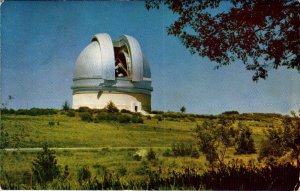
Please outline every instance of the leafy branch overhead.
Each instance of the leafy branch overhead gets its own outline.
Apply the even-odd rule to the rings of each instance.
[[[256,0],[234,0],[223,2],[219,0],[212,1],[208,0],[197,1],[195,0],[146,0],[146,9],[158,9],[161,5],[165,5],[174,13],[178,15],[178,19],[167,28],[168,34],[179,38],[184,46],[193,54],[198,54],[203,57],[208,57],[210,60],[218,63],[216,68],[230,64],[237,60],[241,60],[247,69],[254,72],[253,80],[266,79],[269,69],[277,69],[280,67],[285,67],[289,69],[297,69],[300,73],[300,58],[299,54],[300,50],[300,3],[295,0],[280,0],[276,1]],[[225,4],[230,4],[229,8],[226,8]]]

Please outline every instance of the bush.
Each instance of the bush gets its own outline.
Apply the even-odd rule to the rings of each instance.
[[[158,121],[162,121],[162,116],[160,115],[156,115],[155,117]]]
[[[55,122],[53,121],[49,121],[48,124],[50,126],[54,126],[55,124]]]
[[[119,116],[118,117],[118,122],[121,123],[129,123],[131,119],[130,118],[129,116],[125,115],[121,115]]]
[[[136,153],[136,154],[133,155],[133,159],[137,161],[141,161],[142,157],[141,155],[140,157],[140,155]]]
[[[155,160],[156,158],[156,154],[152,148],[150,148],[149,152],[147,154],[147,156],[146,156],[149,161],[151,160]]]
[[[155,110],[150,113],[155,114],[163,114],[165,112],[161,111],[155,111]]]
[[[89,166],[82,166],[84,167],[80,167],[77,171],[77,174],[78,182],[81,184],[85,181],[89,180],[91,176],[91,173],[88,167]]]
[[[166,157],[172,156],[172,151],[170,149],[166,149],[163,153],[163,156]]]
[[[43,151],[39,152],[37,157],[32,163],[32,170],[34,177],[37,181],[39,183],[44,187],[45,186],[47,182],[51,181],[55,178],[59,176],[59,169],[55,155],[55,151],[51,150],[49,150],[46,144],[43,148]]]
[[[143,121],[142,117],[137,115],[133,115],[131,118],[131,121],[134,123],[143,123]]]
[[[78,112],[91,112],[92,110],[88,107],[79,107],[78,110]]]
[[[13,109],[2,108],[0,109],[1,113],[2,114],[15,114],[16,111]]]
[[[75,112],[70,110],[67,112],[67,116],[70,117],[75,117]]]
[[[148,114],[146,118],[149,120],[151,120],[151,116],[149,115]]]
[[[87,112],[80,114],[80,117],[82,121],[85,121],[89,122],[93,121],[93,118],[91,114]]]
[[[102,113],[97,113],[94,119],[94,122],[98,123],[96,122],[107,120],[107,115],[109,114],[105,113],[104,113],[100,112]]]
[[[238,114],[240,113],[237,111],[226,111],[221,114],[227,115]]]
[[[124,109],[123,110],[122,108],[121,113],[133,113],[131,111]]]
[[[33,116],[46,115],[53,115],[58,113],[58,111],[54,109],[46,109],[36,108],[32,108],[28,110],[26,109],[20,109],[16,111],[15,112],[16,115],[29,115]]]

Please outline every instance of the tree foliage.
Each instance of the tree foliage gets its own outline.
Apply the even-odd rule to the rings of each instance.
[[[236,154],[252,154],[256,152],[256,147],[255,149],[254,141],[252,137],[252,133],[250,129],[247,127],[242,127],[239,123],[239,133],[235,140],[236,144]]]
[[[181,112],[184,113],[186,112],[186,109],[183,105],[180,109]]]
[[[68,102],[69,101],[65,101],[62,107],[63,107],[63,110],[66,111],[70,110],[70,106]]]
[[[300,73],[300,38],[299,34],[300,18],[300,4],[298,1],[284,0],[271,1],[263,0],[232,0],[225,2],[218,0],[213,1],[207,0],[198,1],[194,0],[152,0],[146,0],[146,9],[158,9],[162,3],[179,16],[167,29],[168,34],[179,38],[183,45],[193,54],[197,54],[203,57],[208,57],[210,60],[218,63],[217,68],[224,65],[227,65],[237,60],[241,60],[247,69],[254,72],[253,79],[255,81],[266,78],[270,69],[276,69],[279,67],[286,67],[289,69],[297,69]],[[230,8],[222,8],[230,6]]]
[[[224,159],[227,149],[231,146],[233,142],[232,135],[230,128],[233,124],[233,121],[226,120],[222,118],[217,122],[215,122],[211,120],[208,121],[204,121],[202,125],[197,125],[196,132],[196,134],[199,146],[200,151],[204,154],[209,163],[210,163],[211,167],[218,166],[223,166],[224,164]]]
[[[294,112],[292,112],[292,117],[286,117],[283,121],[282,125],[269,129],[266,133],[266,137],[267,139],[262,142],[260,151],[259,156],[260,159],[266,159],[270,162],[276,162],[280,160],[280,158],[285,156],[291,153],[291,157],[297,161],[297,166],[300,167],[300,110],[298,115]]]
[[[59,168],[57,164],[57,160],[55,155],[55,151],[51,150],[46,146],[48,145],[44,145],[43,150],[44,151],[39,152],[36,159],[32,162],[32,171],[34,176],[38,183],[39,183],[43,186],[45,186],[47,182],[49,182],[53,180],[55,178],[59,176],[60,172],[59,173]]]
[[[106,106],[105,109],[110,113],[115,113],[119,111],[119,110],[111,100]]]

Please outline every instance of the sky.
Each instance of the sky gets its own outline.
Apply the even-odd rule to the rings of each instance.
[[[187,113],[210,114],[217,114],[227,111],[235,110],[241,113],[252,112],[277,113],[288,114],[292,110],[297,111],[300,107],[300,73],[294,70],[279,69],[270,71],[269,76],[266,80],[261,80],[257,83],[252,81],[253,73],[246,70],[243,64],[239,62],[214,70],[215,63],[196,55],[191,55],[176,37],[167,35],[166,27],[178,17],[164,7],[158,10],[146,10],[144,2],[138,1],[34,1],[27,2],[19,1],[6,1],[1,6],[1,100],[10,108],[61,108],[64,101],[72,102],[72,76],[76,60],[79,54],[89,43],[93,35],[100,33],[108,33],[113,40],[124,34],[131,35],[138,40],[151,68],[153,90],[152,95],[152,110],[179,111],[182,105],[186,107]],[[12,100],[7,99],[9,95],[14,96]]]

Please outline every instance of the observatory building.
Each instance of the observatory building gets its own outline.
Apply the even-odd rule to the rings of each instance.
[[[89,44],[80,54],[77,59],[73,76],[73,83],[72,87],[73,93],[73,103],[72,108],[77,109],[80,107],[88,107],[94,109],[103,109],[111,100],[120,110],[125,109],[134,112],[141,112],[143,113],[151,111],[151,92],[153,89],[151,86],[151,74],[149,65],[142,52],[138,41],[133,37],[126,35],[121,36],[118,40],[112,41],[110,36],[105,33],[101,33],[95,35]]]

